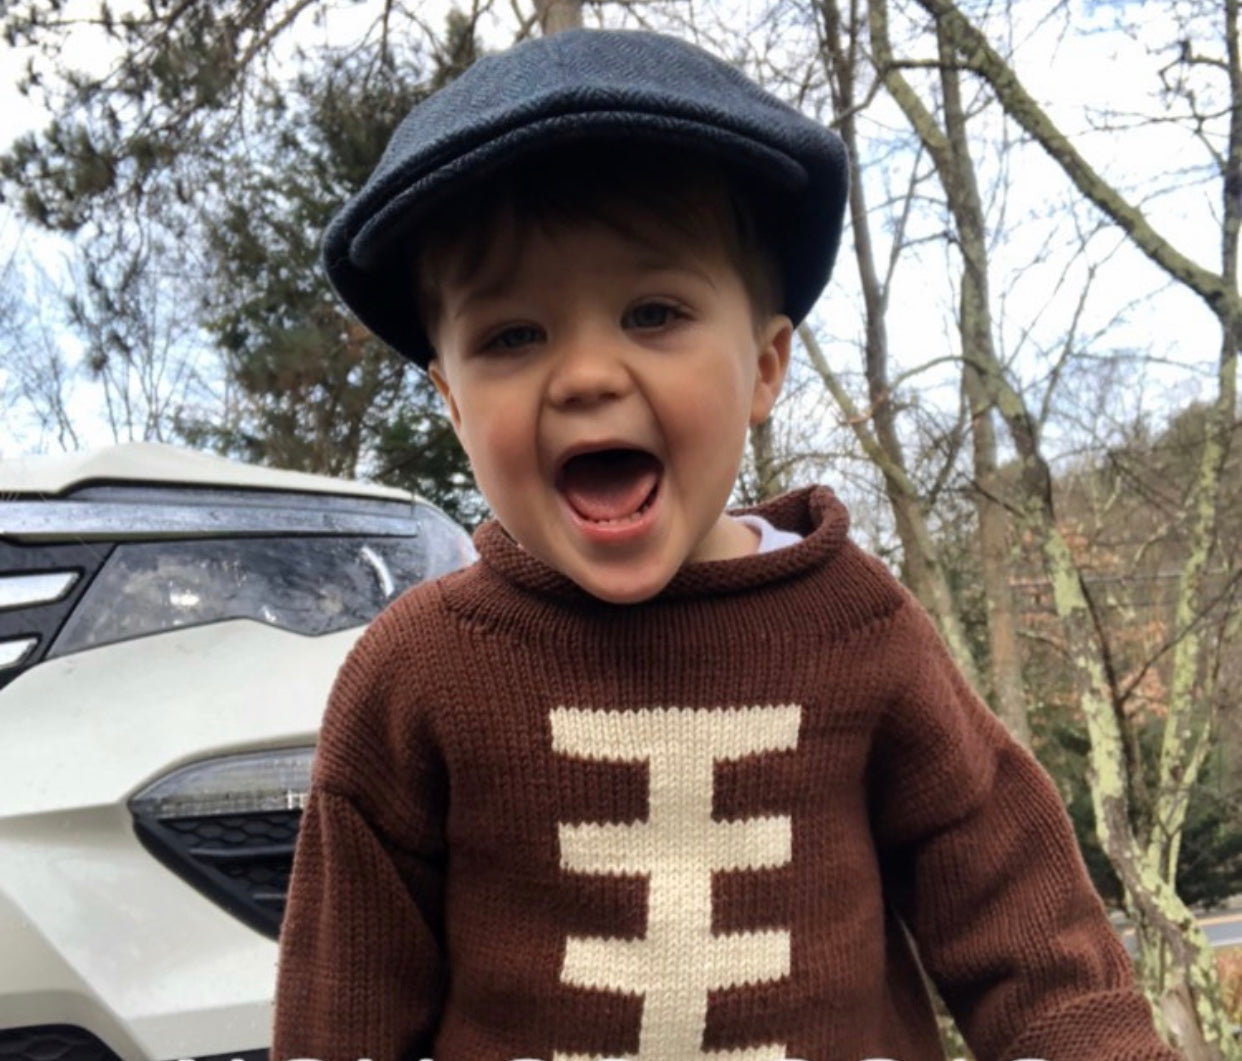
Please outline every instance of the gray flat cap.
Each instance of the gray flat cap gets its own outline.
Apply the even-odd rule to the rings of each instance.
[[[613,144],[635,141],[700,152],[747,173],[747,185],[785,215],[775,252],[783,268],[785,312],[797,323],[805,317],[829,279],[840,240],[849,180],[844,145],[834,133],[771,95],[728,64],[697,47],[671,37],[640,31],[575,30],[524,42],[504,52],[482,58],[448,86],[413,108],[397,129],[369,181],[332,219],[324,237],[323,262],[332,285],[361,321],[404,356],[425,368],[433,353],[417,314],[408,263],[417,249],[418,219],[462,180],[511,165],[535,152],[594,138]]]

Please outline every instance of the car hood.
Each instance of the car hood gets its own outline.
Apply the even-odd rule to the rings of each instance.
[[[405,491],[366,483],[245,464],[214,455],[158,443],[136,442],[87,451],[55,455],[22,457],[0,460],[0,498],[18,495],[55,496],[91,483],[151,483],[323,493],[354,497],[412,501],[412,495]]]
[[[362,628],[316,637],[297,635],[251,621],[231,621],[95,648],[39,664],[10,684],[0,697],[0,819],[119,803],[151,780],[187,762],[245,750],[313,744],[335,671]]]

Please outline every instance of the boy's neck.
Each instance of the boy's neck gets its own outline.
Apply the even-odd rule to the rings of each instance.
[[[742,522],[732,517],[725,517],[740,532],[737,536],[745,551],[735,554],[739,556],[752,555],[759,551],[762,539],[761,531],[752,524]]]

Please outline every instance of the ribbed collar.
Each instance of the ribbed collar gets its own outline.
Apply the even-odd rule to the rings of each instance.
[[[773,553],[752,555],[741,558],[686,564],[650,603],[743,592],[795,577],[824,564],[837,554],[846,540],[849,522],[846,508],[828,487],[816,486],[796,490],[753,508],[740,510],[761,515],[775,526],[801,535],[804,541]],[[525,591],[549,598],[577,603],[592,602],[600,608],[632,609],[634,605],[609,605],[593,598],[568,578],[527,553],[494,520],[481,525],[474,538],[484,572]]]

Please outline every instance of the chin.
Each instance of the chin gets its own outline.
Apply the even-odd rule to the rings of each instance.
[[[582,589],[593,597],[606,603],[616,605],[637,605],[650,600],[658,595],[668,584],[677,572],[673,571],[664,576],[659,576],[655,579],[630,576],[619,574],[615,577],[605,579],[588,577],[579,577],[570,572],[569,577]]]

